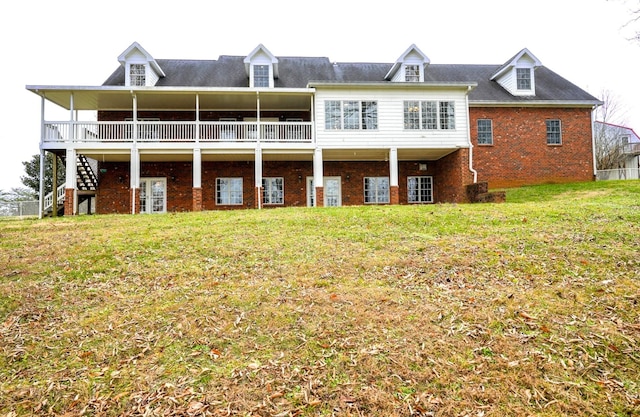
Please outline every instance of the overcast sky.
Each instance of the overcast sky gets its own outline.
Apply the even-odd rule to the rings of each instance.
[[[25,85],[101,85],[118,66],[117,57],[135,40],[156,59],[216,59],[221,55],[246,55],[262,42],[275,56],[323,56],[338,62],[394,62],[411,44],[415,44],[436,64],[503,64],[525,46],[547,67],[599,98],[608,90],[624,113],[620,115],[620,122],[640,131],[640,44],[629,40],[640,25],[626,25],[632,18],[631,10],[638,7],[639,0],[464,0],[397,2],[374,2],[370,0],[278,1],[197,1],[165,2],[153,1],[21,0],[3,9],[0,27],[0,40],[4,57],[1,68],[5,85],[0,114],[3,148],[0,154],[0,191],[22,186],[19,177],[24,174],[23,163],[39,152],[40,98],[26,89]],[[58,114],[50,103],[46,116]]]

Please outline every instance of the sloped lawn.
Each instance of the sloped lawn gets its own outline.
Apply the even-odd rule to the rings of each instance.
[[[530,187],[507,191],[506,204],[342,207],[335,209],[280,209],[153,215],[86,216],[38,220],[0,220],[0,416],[48,415],[380,416],[632,416],[640,413],[640,181],[626,181]]]

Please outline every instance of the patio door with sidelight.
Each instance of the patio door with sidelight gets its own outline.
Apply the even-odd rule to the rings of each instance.
[[[325,207],[334,207],[341,206],[341,177],[338,176],[334,177],[323,177],[324,198],[323,202]],[[313,177],[307,177],[307,206],[314,206],[315,194],[315,189],[313,183]]]
[[[166,212],[166,178],[140,178],[140,213],[162,213]]]

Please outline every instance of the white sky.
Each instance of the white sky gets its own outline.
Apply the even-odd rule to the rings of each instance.
[[[640,44],[629,40],[640,23],[625,27],[632,17],[630,9],[640,8],[638,0],[465,0],[394,2],[374,2],[370,0],[322,0],[237,1],[185,0],[178,2],[115,0],[107,2],[80,0],[22,0],[4,8],[0,22],[0,41],[4,58],[0,66],[5,84],[0,113],[2,150],[0,154],[0,191],[22,186],[19,177],[24,174],[23,163],[39,152],[40,98],[26,89],[25,85],[101,85],[118,66],[117,56],[136,40],[156,59],[216,59],[221,55],[246,55],[262,42],[275,56],[325,56],[335,62],[393,62],[414,42],[435,64],[502,64],[523,48],[527,48],[547,67],[597,97],[609,90],[619,108],[620,122],[640,131],[640,82],[638,78],[640,63]],[[54,105],[48,104],[46,117],[56,113]]]

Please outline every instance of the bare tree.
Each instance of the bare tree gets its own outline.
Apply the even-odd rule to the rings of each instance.
[[[625,160],[623,136],[625,132],[624,123],[624,112],[614,94],[606,90],[601,93],[601,100],[604,104],[597,109],[596,114],[596,120],[603,123],[596,123],[594,132],[596,165],[598,170],[617,169],[623,165]]]

